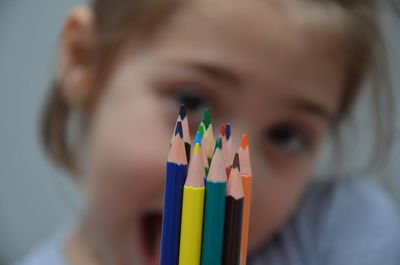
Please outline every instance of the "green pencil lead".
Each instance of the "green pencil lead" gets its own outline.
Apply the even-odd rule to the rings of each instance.
[[[212,158],[208,157],[207,160],[209,168],[211,166]]]
[[[217,148],[221,150],[222,148],[222,140],[221,136],[218,136],[216,142],[214,152],[214,154]]]
[[[211,123],[211,114],[209,109],[207,108],[203,110],[203,117],[202,122],[204,125],[206,130],[208,129]]]
[[[201,140],[203,138],[205,130],[203,123],[201,123],[198,127],[198,131],[200,134]]]

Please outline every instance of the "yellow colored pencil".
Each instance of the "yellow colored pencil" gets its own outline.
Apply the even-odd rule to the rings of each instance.
[[[203,215],[204,205],[205,190],[204,181],[204,170],[201,158],[201,150],[200,145],[201,139],[199,131],[196,136],[195,146],[189,168],[188,176],[184,187],[183,196],[181,231],[180,244],[179,261],[179,265],[200,265],[202,242]]]

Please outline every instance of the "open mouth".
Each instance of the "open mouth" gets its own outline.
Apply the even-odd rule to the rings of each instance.
[[[152,212],[144,215],[141,222],[141,240],[142,252],[144,255],[145,264],[152,265],[158,265],[160,261],[160,243],[161,239],[162,217],[162,212]]]

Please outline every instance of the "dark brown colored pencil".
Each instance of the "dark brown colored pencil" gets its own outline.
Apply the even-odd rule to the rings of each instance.
[[[239,159],[238,154],[235,154],[233,166],[227,186],[227,194],[225,214],[225,227],[224,236],[223,259],[222,265],[240,265],[241,242],[242,222],[243,215],[244,195],[242,181],[239,169]]]

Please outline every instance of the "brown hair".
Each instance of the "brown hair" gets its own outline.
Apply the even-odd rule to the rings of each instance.
[[[344,118],[351,107],[368,72],[382,69],[382,64],[377,64],[377,59],[381,58],[381,38],[377,20],[378,8],[374,0],[302,0],[309,5],[316,5],[325,9],[340,11],[345,26],[341,37],[347,40],[345,44],[347,60],[347,81],[343,96],[339,117]],[[174,0],[137,0],[133,1],[123,0],[93,0],[91,6],[93,10],[96,38],[96,52],[94,53],[97,76],[102,76],[102,71],[106,70],[108,63],[112,59],[113,53],[133,31],[142,31],[147,34],[159,26],[161,20],[167,17],[175,6]],[[46,151],[58,164],[73,172],[77,170],[76,157],[68,142],[67,127],[71,109],[63,99],[60,92],[60,85],[55,79],[44,109],[41,130],[42,141]],[[380,123],[376,128],[384,128]],[[382,103],[378,99],[376,104]],[[376,86],[375,91],[379,91]],[[381,95],[381,91],[376,94]]]

